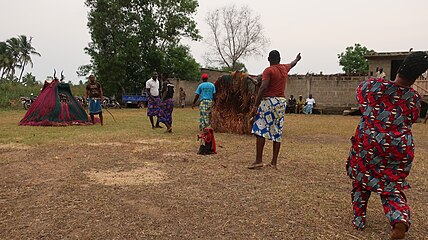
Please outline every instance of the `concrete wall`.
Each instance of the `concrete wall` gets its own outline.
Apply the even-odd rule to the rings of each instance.
[[[355,76],[321,75],[305,76],[307,75],[291,75],[287,83],[286,93],[287,99],[290,95],[294,95],[296,98],[301,94],[305,100],[309,94],[312,94],[317,103],[318,107],[324,107],[326,112],[337,113],[341,113],[342,111],[351,107],[356,107],[357,103],[355,98],[357,86],[368,77],[364,76]]]
[[[367,76],[354,76],[332,75],[290,75],[288,80],[285,94],[287,98],[291,95],[293,95],[297,98],[300,94],[306,99],[309,94],[311,93],[319,106],[325,108],[325,112],[337,113],[341,113],[342,111],[351,107],[356,107],[357,103],[355,99],[356,89],[359,84],[364,80],[367,79]],[[189,106],[191,105],[195,96],[196,87],[202,82],[194,82],[175,79],[171,81],[174,83],[176,91],[174,98],[177,105],[179,101],[179,90],[182,86],[186,93],[186,105]],[[201,69],[201,74],[206,72],[209,76],[209,81],[214,82],[221,76],[230,73],[220,71],[205,69]]]
[[[202,80],[198,81],[199,82],[183,80],[175,79],[170,79],[170,80],[175,86],[175,92],[174,97],[175,105],[178,106],[179,104],[179,99],[180,87],[182,87],[186,93],[186,106],[191,106],[195,97],[195,92],[199,84],[202,83]],[[206,72],[209,76],[209,77],[208,81],[214,83],[220,76],[225,75],[230,73],[216,70],[204,69],[203,67],[201,70],[201,75]]]

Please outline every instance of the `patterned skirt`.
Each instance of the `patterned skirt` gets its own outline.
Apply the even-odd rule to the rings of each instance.
[[[202,100],[200,103],[200,123],[199,128],[201,131],[205,128],[210,126],[210,114],[212,109],[213,101],[211,100]]]
[[[159,122],[166,123],[172,125],[172,116],[174,104],[174,100],[171,98],[167,99],[161,104],[161,110],[159,118]]]
[[[153,101],[150,97],[148,103],[147,117],[148,116],[155,116],[159,117],[161,104],[161,100],[160,97],[153,97]]]
[[[282,138],[282,134],[283,128],[286,105],[286,99],[282,97],[270,97],[262,100],[258,109],[258,114],[256,115],[252,130],[252,134],[277,142],[281,142]]]

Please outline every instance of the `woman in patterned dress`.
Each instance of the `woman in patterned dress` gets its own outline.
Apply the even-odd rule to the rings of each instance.
[[[352,145],[347,163],[346,169],[349,176],[353,181],[352,199],[354,214],[352,222],[355,228],[362,230],[365,226],[367,205],[371,192],[380,194],[385,214],[393,228],[391,239],[402,239],[410,226],[410,210],[403,190],[409,188],[406,178],[409,174],[414,156],[414,144],[411,129],[413,123],[417,121],[420,110],[420,95],[410,87],[415,81],[428,67],[428,54],[423,52],[413,52],[405,59],[399,69],[395,81],[391,81],[381,78],[372,78],[365,81],[357,88],[357,99],[363,115],[357,128],[355,135],[352,139]]]

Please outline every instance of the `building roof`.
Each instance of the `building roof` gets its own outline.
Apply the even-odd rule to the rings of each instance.
[[[409,53],[409,51],[404,51],[406,52],[375,52],[371,54],[370,54],[363,56],[368,59],[371,58],[382,58],[387,57],[389,58],[394,57],[398,57],[402,58],[406,57]],[[423,51],[426,52],[428,53],[428,51]]]

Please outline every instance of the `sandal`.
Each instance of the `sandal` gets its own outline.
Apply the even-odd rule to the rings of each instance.
[[[252,164],[246,168],[250,169],[258,169],[263,167],[265,165],[262,163],[254,163]]]

